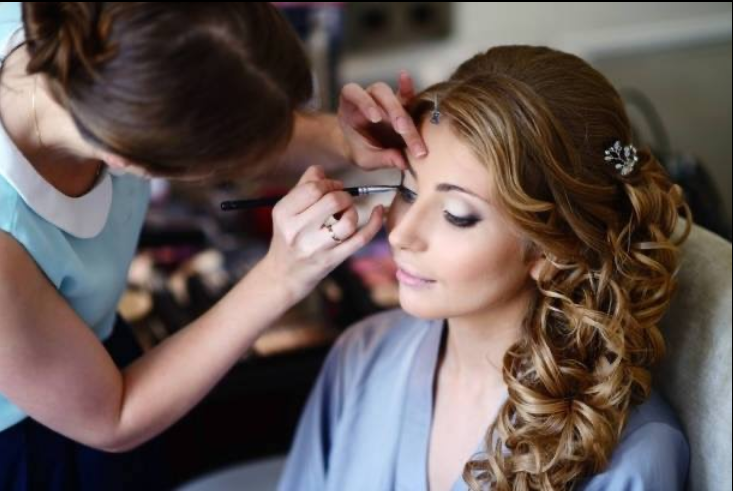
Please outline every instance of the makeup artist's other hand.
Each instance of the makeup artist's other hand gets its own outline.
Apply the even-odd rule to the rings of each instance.
[[[295,188],[277,203],[273,211],[273,238],[268,252],[260,266],[264,267],[272,281],[280,283],[289,290],[290,300],[294,303],[305,297],[323,278],[348,257],[369,242],[378,232],[382,225],[384,212],[381,205],[374,209],[368,221],[361,229],[357,229],[358,217],[351,195],[343,191],[343,183],[326,178],[322,168],[314,165],[306,171]],[[324,224],[331,216],[339,213],[341,218],[330,227],[335,235],[341,242],[336,242]]]
[[[417,129],[405,109],[405,104],[415,96],[413,81],[407,72],[401,72],[399,78],[399,88],[395,94],[386,83],[378,82],[365,89],[354,83],[347,84],[341,91],[338,113],[338,119],[347,143],[351,159],[360,167],[368,170],[387,167],[406,169],[406,163],[401,151],[405,146],[413,157],[419,158],[427,154],[427,149]]]

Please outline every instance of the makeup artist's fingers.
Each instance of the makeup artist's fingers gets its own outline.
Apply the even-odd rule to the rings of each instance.
[[[307,169],[298,181],[298,185],[308,182],[316,181],[321,180],[326,178],[325,172],[322,166],[314,165],[307,168]]]
[[[349,238],[356,232],[358,225],[358,214],[355,207],[352,206],[345,210],[340,217],[332,226],[332,230],[335,236],[336,237],[343,241]]]
[[[344,191],[337,191],[326,194],[309,208],[298,216],[298,221],[303,228],[307,225],[321,227],[331,216],[341,212],[353,206],[353,197]]]
[[[398,99],[402,106],[406,106],[415,96],[415,92],[414,83],[411,76],[407,71],[404,70],[400,72],[398,79],[398,88],[397,93]]]
[[[341,218],[328,217],[323,224],[317,227],[316,233],[306,231],[313,230],[312,225],[301,230],[304,242],[308,243],[313,254],[331,249],[351,237],[356,231],[358,227],[358,213],[353,206],[343,212]]]
[[[273,221],[273,237],[268,253],[262,261],[263,268],[270,270],[269,277],[282,279],[283,288],[288,290],[290,298],[295,302],[305,297],[317,284],[322,279],[347,258],[370,241],[379,231],[382,225],[384,212],[380,205],[373,213],[366,225],[341,242],[334,240],[331,232],[320,223],[316,226],[299,223],[299,216],[276,216]],[[344,227],[354,219],[354,215],[348,210],[343,213]],[[338,227],[334,234],[340,234],[345,232]],[[325,221],[328,215],[319,217]],[[338,239],[341,235],[335,235]]]
[[[356,84],[347,84],[341,91],[338,113],[338,119],[346,141],[348,158],[361,168],[368,170],[393,167],[406,170],[406,161],[402,150],[407,144],[411,153],[420,154],[427,153],[422,140],[403,107],[403,103],[414,97],[414,84],[407,73],[400,74],[399,91],[395,94],[387,84],[381,83],[374,84],[367,90]]]
[[[340,107],[342,111],[342,117],[347,124],[354,127],[361,126],[366,120],[372,123],[379,123],[382,119],[382,112],[373,99],[364,88],[355,83],[349,83],[343,87],[340,97]]]
[[[295,187],[283,198],[278,203],[273,210],[273,217],[281,218],[288,217],[302,213],[307,210],[329,193],[335,191],[343,189],[343,182],[327,179],[313,181],[305,182]]]
[[[394,167],[405,172],[408,168],[406,156],[403,151],[395,149],[386,149],[374,156],[375,160],[382,163],[385,167]]]
[[[407,113],[397,96],[388,85],[382,82],[378,82],[370,86],[367,91],[379,104],[382,109],[386,111],[394,129],[402,138],[405,142],[411,154],[418,158],[422,157],[427,154],[427,150],[423,141],[414,123]]]
[[[378,143],[375,143],[371,138],[360,135],[358,131],[352,127],[344,125],[343,130],[344,135],[350,143],[352,154],[352,158],[357,165],[366,170],[370,170],[382,168],[397,168],[401,170],[407,170],[407,165],[403,151],[399,149],[385,147]]]
[[[368,222],[360,229],[350,237],[334,248],[332,252],[333,256],[331,258],[336,265],[341,263],[360,249],[369,243],[382,228],[384,216],[384,208],[381,204],[373,209]]]

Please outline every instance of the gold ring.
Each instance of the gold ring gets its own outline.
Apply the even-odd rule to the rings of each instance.
[[[333,241],[337,243],[343,243],[342,239],[338,238],[333,230],[333,224],[328,223],[330,224],[324,224],[324,226],[323,227],[327,229]]]

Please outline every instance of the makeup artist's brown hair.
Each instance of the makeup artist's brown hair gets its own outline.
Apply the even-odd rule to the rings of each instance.
[[[624,428],[631,407],[649,396],[651,381],[649,368],[663,355],[664,342],[657,326],[671,301],[678,264],[678,246],[689,234],[690,214],[680,187],[671,183],[662,166],[647,149],[640,150],[636,170],[624,177],[604,159],[604,151],[617,140],[631,144],[632,132],[620,96],[598,71],[576,56],[541,47],[507,46],[493,48],[464,62],[448,81],[427,89],[413,102],[412,114],[419,123],[429,117],[436,95],[442,115],[439,124],[447,124],[489,169],[498,205],[526,240],[530,256],[548,259],[536,285],[536,299],[524,318],[522,339],[507,351],[502,365],[509,396],[486,436],[487,454],[477,455],[465,465],[463,477],[472,489],[519,490],[571,489],[582,479],[605,468]],[[687,219],[683,231],[673,234],[681,211]]]
[[[284,145],[290,137],[294,122],[293,111],[311,97],[313,89],[309,63],[297,36],[277,10],[267,2],[23,2],[22,14],[30,60],[27,66],[28,74],[41,74],[48,79],[55,99],[69,111],[82,135],[93,144],[143,166],[152,174],[169,176],[208,175],[265,157]]]

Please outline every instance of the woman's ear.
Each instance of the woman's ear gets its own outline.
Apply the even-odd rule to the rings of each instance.
[[[112,153],[106,152],[101,152],[101,159],[110,167],[119,170],[126,170],[130,167],[133,167],[134,165],[131,161],[121,156]]]
[[[543,270],[549,266],[549,263],[543,254],[537,257],[530,262],[530,266],[529,273],[534,281],[539,281],[540,276]]]
[[[560,271],[552,259],[547,257],[544,253],[539,253],[529,262],[529,274],[536,283],[541,279],[545,281],[553,279]]]
[[[143,167],[131,161],[126,158],[109,152],[103,151],[100,155],[101,160],[105,161],[105,164],[118,173],[133,174],[142,177],[150,177],[150,173]]]
[[[526,242],[524,245],[524,252],[528,267],[528,272],[531,278],[537,283],[541,278],[545,280],[551,279],[558,271],[542,249],[533,243]]]

